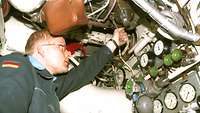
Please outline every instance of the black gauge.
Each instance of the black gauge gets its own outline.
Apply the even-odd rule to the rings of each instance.
[[[164,98],[164,103],[167,108],[171,110],[176,108],[176,107],[178,103],[177,96],[176,97],[175,93],[171,92],[167,92]]]
[[[154,107],[153,111],[155,112],[153,113],[162,113],[163,109],[163,106],[160,100],[158,99],[157,99],[153,101]]]
[[[145,52],[143,55],[142,53],[140,60],[140,64],[142,67],[146,67],[148,65],[149,59],[147,54]]]
[[[164,49],[164,45],[163,41],[159,40],[155,42],[153,50],[155,55],[159,56],[160,55],[161,55]]]
[[[179,90],[179,95],[181,99],[185,102],[189,102],[188,103],[194,100],[196,95],[196,91],[193,85],[189,83],[185,83],[183,84],[182,84]]]

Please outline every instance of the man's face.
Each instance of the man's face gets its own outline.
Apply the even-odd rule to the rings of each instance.
[[[55,74],[66,72],[68,71],[69,59],[69,58],[71,54],[70,52],[66,50],[66,44],[64,39],[62,38],[64,37],[56,37],[58,38],[49,39],[45,44],[44,42],[41,46],[45,49],[42,50],[44,50],[43,57],[47,70],[51,71],[50,72],[50,73]]]

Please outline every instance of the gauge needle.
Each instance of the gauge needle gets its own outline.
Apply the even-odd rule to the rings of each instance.
[[[186,96],[186,100],[187,100],[189,93],[189,91]]]
[[[158,45],[158,50],[160,50],[160,47]]]
[[[170,107],[172,103],[172,100],[170,100]]]

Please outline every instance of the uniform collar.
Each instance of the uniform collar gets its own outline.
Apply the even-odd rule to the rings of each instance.
[[[45,68],[37,59],[30,55],[28,55],[29,60],[33,66],[33,67],[37,69],[37,73],[41,74],[39,75],[47,79],[52,79],[54,76],[49,73]]]
[[[34,67],[39,70],[44,70],[45,68],[37,59],[32,56],[28,55],[30,56],[28,56],[29,60]]]

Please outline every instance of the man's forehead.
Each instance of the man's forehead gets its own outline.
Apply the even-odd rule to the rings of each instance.
[[[65,41],[63,37],[57,37],[53,38],[50,38],[52,39],[48,41],[53,42],[55,43],[57,42],[61,43],[65,43]]]

